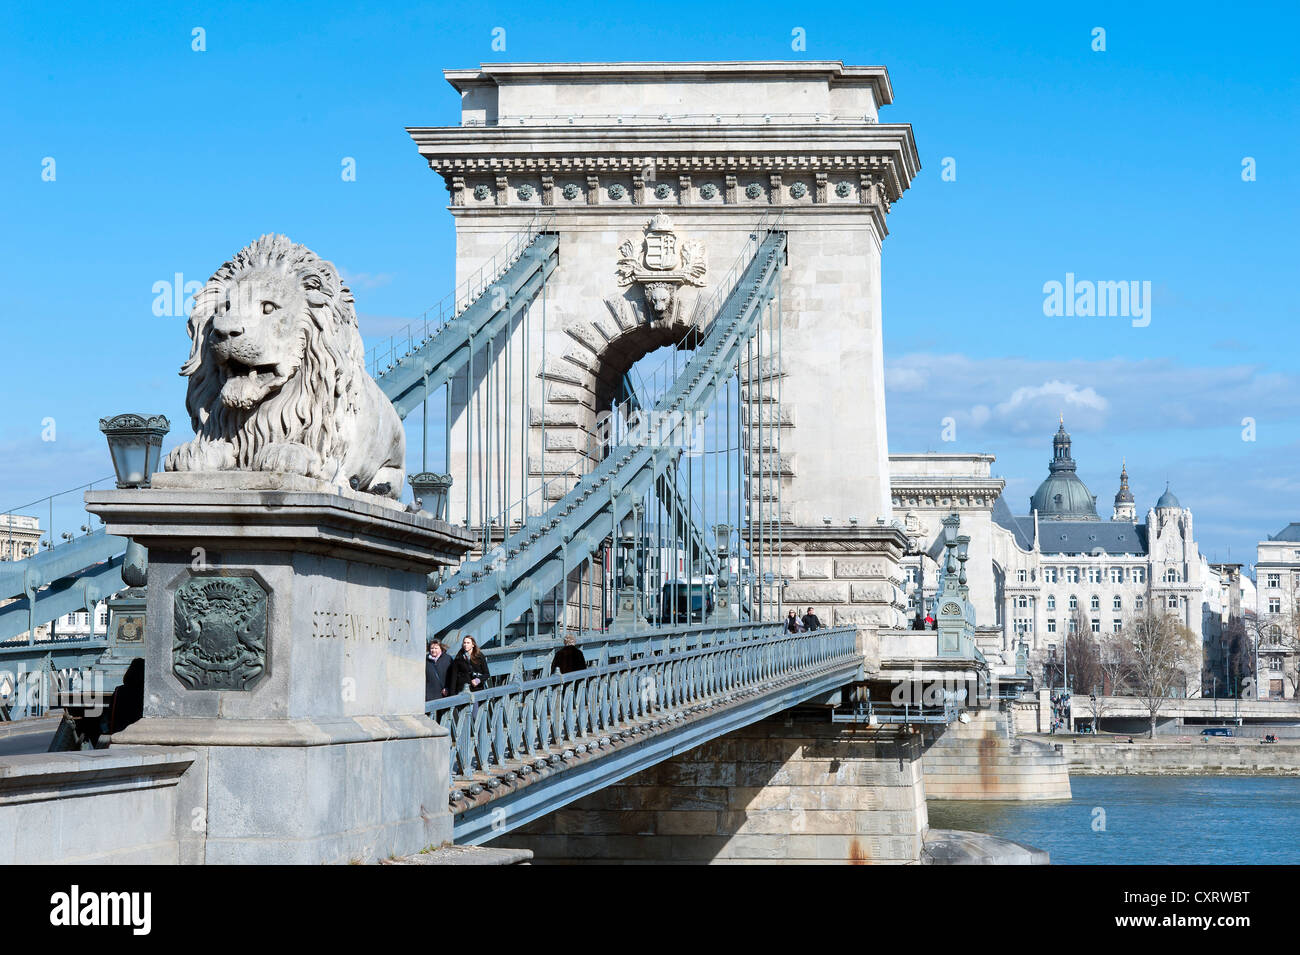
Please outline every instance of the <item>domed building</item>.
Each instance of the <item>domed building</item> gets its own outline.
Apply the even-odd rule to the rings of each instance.
[[[1065,431],[1063,419],[1053,441],[1053,459],[1049,465],[1049,475],[1030,498],[1030,513],[1037,512],[1041,518],[1068,520],[1099,520],[1096,510],[1096,498],[1077,475],[1075,463],[1071,456],[1071,436]]]
[[[1122,464],[1111,519],[1100,518],[1095,497],[1079,475],[1070,437],[1062,419],[1052,441],[1053,452],[1046,476],[1028,500],[1028,513],[1014,515],[1002,493],[1006,482],[991,475],[992,454],[891,454],[894,515],[917,541],[917,552],[902,561],[910,600],[916,600],[917,581],[923,581],[927,598],[938,578],[937,567],[926,554],[944,516],[956,510],[962,518],[962,532],[971,535],[970,598],[976,609],[978,645],[998,670],[1013,666],[1016,646],[1022,638],[1029,648],[1030,671],[1038,685],[1060,684],[1060,666],[1067,638],[1080,633],[1097,638],[1120,631],[1131,618],[1153,607],[1171,613],[1200,639],[1205,634],[1205,588],[1219,586],[1194,538],[1192,512],[1183,507],[1169,485],[1139,523],[1125,460]],[[1185,693],[1200,695],[1199,674],[1189,671]]]

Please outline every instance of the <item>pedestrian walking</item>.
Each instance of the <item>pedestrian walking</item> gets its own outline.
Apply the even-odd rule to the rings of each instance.
[[[434,639],[429,641],[426,659],[426,701],[438,699],[445,695],[448,673],[452,663],[452,659],[438,640]]]
[[[814,612],[814,607],[808,607],[806,613],[802,619],[804,629],[808,631],[814,631],[822,627],[821,626],[819,619]]]
[[[563,674],[585,670],[587,665],[584,655],[576,645],[577,641],[574,635],[570,634],[565,636],[563,646],[556,651],[551,664],[551,672]]]
[[[466,690],[475,691],[485,689],[490,675],[488,665],[473,636],[465,635],[463,639],[461,649],[451,664],[449,671],[449,678],[444,689],[444,695],[455,695]]]

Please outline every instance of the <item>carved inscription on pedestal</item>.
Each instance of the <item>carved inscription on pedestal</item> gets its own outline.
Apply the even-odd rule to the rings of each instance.
[[[189,689],[247,691],[265,674],[267,663],[267,594],[258,581],[250,577],[194,577],[177,589],[174,602],[173,674]]]
[[[385,641],[397,643],[403,643],[410,637],[410,619],[369,614],[359,614],[339,611],[313,610],[313,637],[320,639],[342,639],[362,642]]]

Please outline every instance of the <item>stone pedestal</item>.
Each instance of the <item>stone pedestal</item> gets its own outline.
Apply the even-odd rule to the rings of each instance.
[[[423,668],[427,573],[463,555],[471,542],[448,524],[373,495],[346,492],[313,480],[272,473],[157,474],[151,489],[87,493],[87,510],[103,517],[112,532],[133,538],[149,548],[144,718],[114,738],[113,749],[135,745],[181,746],[198,754],[179,786],[176,823],[184,863],[313,863],[367,860],[415,851],[450,840],[448,739],[424,714]]]

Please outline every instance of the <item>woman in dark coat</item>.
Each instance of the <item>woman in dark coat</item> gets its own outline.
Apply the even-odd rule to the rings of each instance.
[[[445,695],[445,688],[452,660],[450,656],[437,640],[430,641],[425,663],[426,667],[426,701],[437,699]]]
[[[461,693],[467,685],[471,691],[478,691],[486,688],[490,674],[486,660],[480,651],[473,637],[466,635],[463,639],[462,648],[453,661],[448,672],[444,695],[455,695]]]

